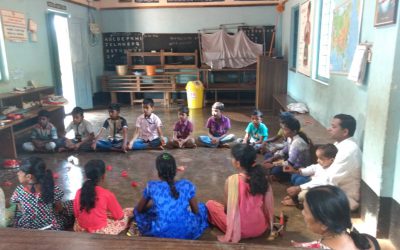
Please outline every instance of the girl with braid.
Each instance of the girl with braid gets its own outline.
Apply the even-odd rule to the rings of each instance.
[[[264,168],[256,163],[256,151],[252,146],[245,144],[237,144],[231,148],[232,160],[232,164],[238,173],[230,176],[226,179],[225,186],[225,200],[223,204],[213,200],[208,201],[206,204],[209,214],[209,222],[219,228],[225,235],[219,236],[218,240],[222,242],[231,242],[236,243],[245,238],[252,238],[260,236],[266,231],[272,229],[274,210],[273,212],[274,204],[273,195],[271,186],[268,182]]]
[[[116,235],[126,229],[128,225],[129,217],[132,213],[132,209],[122,209],[115,196],[112,192],[102,187],[105,176],[105,163],[101,160],[90,160],[84,167],[84,171],[86,176],[86,180],[83,184],[82,188],[77,191],[74,202],[74,212],[76,219],[74,227],[74,231],[104,234],[109,234]]]
[[[134,217],[140,232],[144,236],[151,236],[164,238],[195,239],[199,238],[208,226],[207,219],[207,213],[205,205],[201,203],[197,203],[196,196],[196,187],[189,181],[184,179],[176,181],[174,180],[176,173],[176,162],[172,155],[164,153],[157,157],[156,162],[156,167],[160,180],[154,181],[149,181],[143,192],[143,196],[134,210]]]
[[[57,186],[54,183],[52,171],[46,168],[45,162],[41,158],[35,157],[31,157],[28,159],[23,161],[17,174],[20,184],[11,196],[11,203],[17,203],[17,210],[14,221],[14,227],[20,228],[37,229],[61,230],[68,226],[73,221],[72,206],[72,201],[60,202],[64,194],[62,190]]]

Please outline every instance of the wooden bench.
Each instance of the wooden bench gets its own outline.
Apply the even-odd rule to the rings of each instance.
[[[30,249],[51,250],[55,249],[64,250],[77,249],[81,250],[92,249],[168,249],[181,250],[185,249],[198,250],[207,249],[212,250],[216,249],[237,250],[245,250],[249,249],[258,250],[270,250],[275,249],[279,250],[294,249],[290,247],[281,247],[274,245],[248,244],[239,243],[235,244],[229,243],[221,243],[217,241],[187,240],[168,239],[147,237],[132,237],[82,233],[62,231],[47,231],[9,228],[0,228],[1,249]]]
[[[299,120],[303,132],[307,134],[307,135],[312,141],[315,147],[321,145],[334,142],[334,140],[330,138],[330,136],[326,128],[316,120],[310,115],[308,113],[304,114],[294,113],[295,117]],[[286,94],[281,94],[273,96],[274,102],[273,106],[274,114],[279,114],[279,111],[289,112],[287,106],[288,104],[297,102],[293,98]]]

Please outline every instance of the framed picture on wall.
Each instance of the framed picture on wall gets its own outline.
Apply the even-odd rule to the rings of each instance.
[[[374,26],[379,26],[396,23],[396,16],[398,4],[399,0],[376,0],[375,21]]]
[[[314,9],[312,0],[306,0],[300,5],[299,10],[298,42],[297,49],[297,71],[307,76],[311,76],[312,54],[312,50],[313,46],[312,41],[313,39],[312,28],[314,14],[313,16],[313,9]]]

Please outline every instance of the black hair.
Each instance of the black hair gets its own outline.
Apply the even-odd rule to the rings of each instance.
[[[282,120],[281,119],[281,124],[282,124],[286,127],[293,131],[296,131],[297,133],[307,144],[311,144],[311,140],[308,138],[306,134],[300,131],[301,126],[299,121],[294,117],[287,117],[286,119]]]
[[[42,109],[44,110],[40,110],[37,115],[39,117],[45,117],[49,118],[50,116],[50,112],[46,110]]]
[[[314,219],[326,226],[328,231],[335,234],[340,234],[347,231],[358,249],[369,249],[370,245],[368,240],[365,236],[360,234],[352,225],[350,213],[350,207],[348,199],[345,193],[339,188],[335,186],[325,185],[327,186],[320,186],[309,189],[305,197],[307,204]]]
[[[149,105],[150,107],[154,107],[154,100],[151,98],[144,98],[143,101],[143,105]]]
[[[213,109],[217,109],[221,111],[225,110],[224,109],[224,104],[221,102],[215,102],[212,106]]]
[[[294,118],[294,115],[290,112],[281,112],[279,115],[279,119],[282,121],[283,120]]]
[[[86,180],[83,184],[81,189],[80,204],[80,211],[85,210],[88,212],[95,207],[96,195],[95,188],[105,173],[105,164],[103,160],[93,159],[86,163],[84,167],[84,171],[86,176]]]
[[[338,151],[337,147],[334,145],[330,143],[322,145],[321,145],[317,147],[317,150],[321,150],[323,156],[330,159],[333,158],[335,158]]]
[[[263,114],[260,110],[256,109],[255,109],[252,114],[252,116],[263,117]]]
[[[265,169],[256,163],[256,150],[252,146],[245,144],[237,144],[232,147],[231,152],[232,155],[235,160],[240,162],[240,166],[245,169],[249,178],[247,181],[250,186],[250,193],[253,195],[260,194],[264,195],[268,189],[269,184],[266,177],[266,173]]]
[[[50,204],[54,202],[54,182],[52,172],[51,170],[47,169],[45,163],[43,159],[38,157],[31,157],[22,162],[20,168],[21,171],[27,174],[31,174],[38,182],[34,184],[40,184],[41,194],[43,202],[47,204]],[[34,185],[30,188],[32,192],[35,192]]]
[[[156,168],[158,172],[159,178],[167,182],[170,188],[171,194],[174,199],[178,199],[179,197],[179,193],[176,189],[175,185],[174,178],[176,174],[176,168],[177,170],[176,162],[174,158],[171,154],[167,153],[163,153],[157,157],[156,160]]]
[[[111,103],[108,108],[109,111],[115,111],[113,110],[117,111],[120,111],[120,105],[117,103]]]
[[[71,114],[74,115],[79,115],[83,116],[84,112],[84,110],[80,107],[76,107],[72,110]]]
[[[354,117],[350,115],[344,114],[338,114],[334,116],[335,119],[339,119],[340,121],[340,127],[343,129],[347,129],[348,131],[349,136],[351,137],[354,135],[356,128],[356,121]]]
[[[181,106],[179,109],[179,113],[183,113],[187,114],[188,117],[189,115],[189,110],[187,106]]]

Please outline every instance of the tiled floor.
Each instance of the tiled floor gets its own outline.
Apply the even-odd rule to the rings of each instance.
[[[70,153],[40,154],[45,160],[48,167],[59,174],[57,182],[63,189],[65,193],[65,199],[73,199],[76,191],[80,186],[83,179],[82,172],[82,167],[89,159],[101,159],[114,168],[107,172],[105,186],[116,194],[117,198],[123,207],[133,207],[139,200],[144,186],[149,179],[157,179],[157,174],[155,168],[155,158],[161,151],[155,150],[122,153]],[[178,164],[186,167],[186,171],[177,173],[177,179],[183,178],[191,180],[197,187],[197,199],[203,203],[210,199],[223,200],[223,187],[225,179],[234,172],[230,162],[230,149],[212,149],[199,147],[195,149],[170,150],[176,159]],[[282,207],[280,201],[285,194],[286,184],[273,183],[275,202],[275,214],[279,215],[281,211],[289,218],[286,231],[282,237],[269,242],[266,235],[256,239],[242,240],[247,243],[270,244],[274,245],[289,246],[291,240],[306,241],[317,239],[317,236],[312,234],[306,228],[300,210],[293,207]],[[228,107],[225,114],[231,118],[232,132],[240,137],[244,136],[244,130],[249,120],[250,108],[238,108],[230,109]],[[168,108],[156,107],[155,112],[161,119],[164,125],[163,131],[166,136],[171,137],[173,125],[177,119],[177,107]],[[190,118],[195,126],[194,136],[206,133],[204,125],[210,114],[210,108],[200,110],[191,110]],[[133,133],[136,117],[142,112],[140,106],[122,108],[121,115],[127,119],[129,128],[129,138]],[[100,128],[109,113],[104,109],[86,112],[84,117],[93,123],[95,128]],[[16,174],[0,170],[0,183],[9,180],[13,182],[12,187],[3,187],[8,199],[17,184]],[[272,134],[276,133],[279,125],[275,116],[265,115],[264,121]],[[216,240],[216,235],[221,234],[215,227],[207,230],[200,240]],[[79,164],[74,165],[66,160],[72,155],[79,159]],[[139,187],[131,187],[131,181],[139,182]],[[121,177],[121,171],[128,171],[128,177]],[[66,117],[66,124],[70,121],[72,117]],[[30,156],[21,153],[20,158]]]

